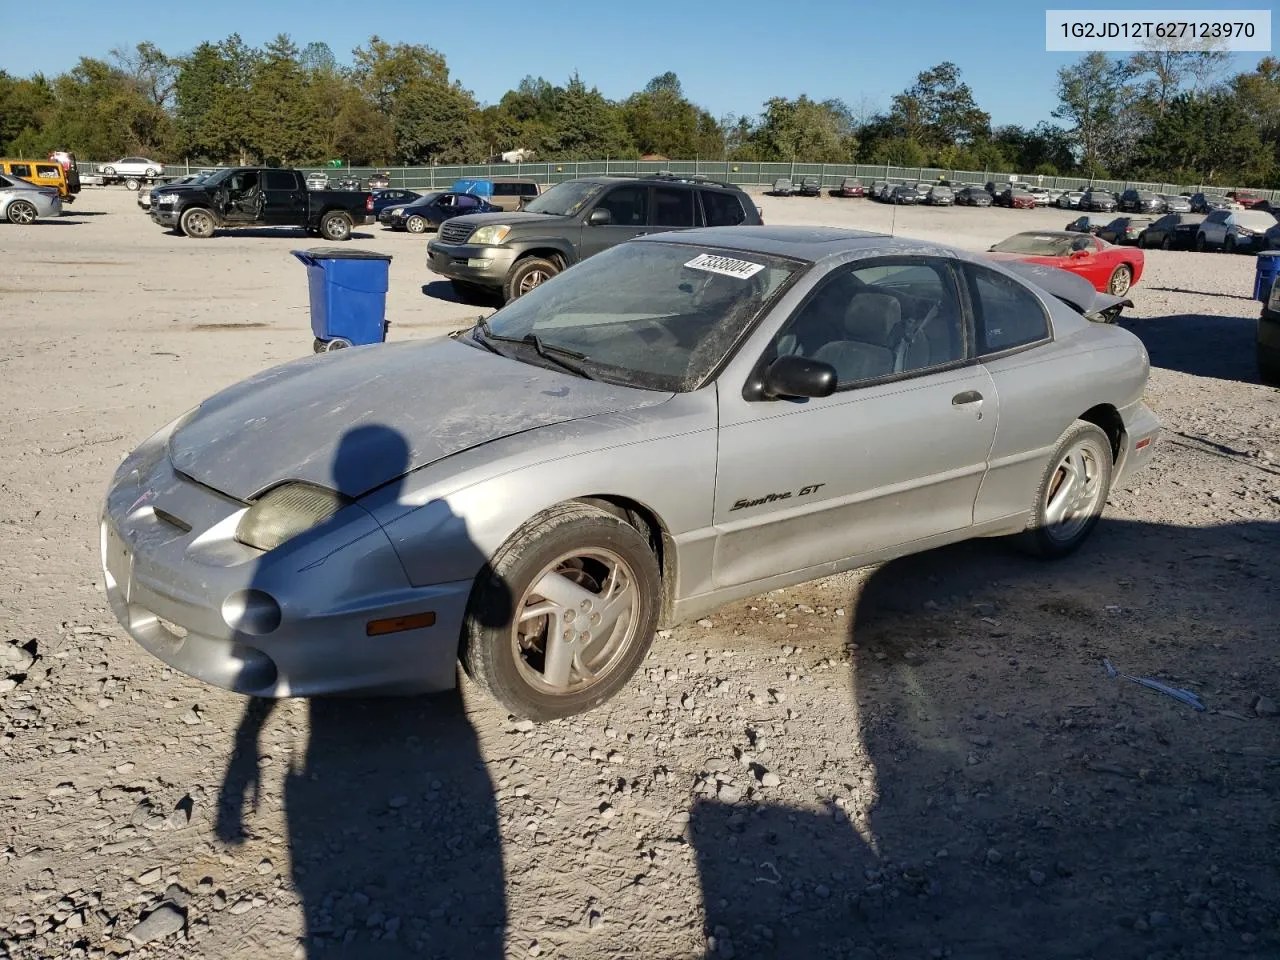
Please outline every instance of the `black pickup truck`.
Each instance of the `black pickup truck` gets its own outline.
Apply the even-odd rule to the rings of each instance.
[[[309,233],[333,241],[349,240],[354,226],[374,220],[372,193],[342,190],[307,190],[303,175],[298,170],[264,167],[238,167],[221,170],[199,182],[161,186],[150,191],[150,216],[156,223],[194,238],[208,238],[219,228],[254,226],[303,228]]]

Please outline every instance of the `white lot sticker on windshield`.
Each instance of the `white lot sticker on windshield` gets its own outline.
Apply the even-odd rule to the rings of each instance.
[[[764,265],[729,257],[707,254],[701,254],[683,266],[690,268],[741,279],[747,279],[764,269]]]

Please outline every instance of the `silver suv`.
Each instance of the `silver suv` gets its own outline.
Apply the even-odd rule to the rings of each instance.
[[[1259,210],[1229,210],[1223,209],[1211,212],[1200,225],[1195,242],[1195,250],[1220,249],[1230,253],[1239,250],[1255,251],[1265,249],[1267,231],[1276,225],[1276,218],[1268,212]]]

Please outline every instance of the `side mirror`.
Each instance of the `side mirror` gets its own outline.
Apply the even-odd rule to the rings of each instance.
[[[788,355],[779,357],[772,362],[766,371],[763,379],[762,392],[765,398],[820,398],[830,396],[836,389],[838,378],[835,368],[829,364],[797,356]]]
[[[592,226],[609,225],[612,221],[611,213],[608,209],[602,208],[595,208],[588,217],[588,224]]]

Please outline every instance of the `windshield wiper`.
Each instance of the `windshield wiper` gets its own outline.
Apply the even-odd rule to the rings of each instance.
[[[477,318],[477,323],[472,329],[472,341],[479,344],[493,353],[506,358],[506,354],[497,347],[494,340],[511,338],[503,338],[493,333],[485,318],[482,316]]]
[[[574,361],[587,360],[587,355],[571,349],[554,345],[547,346],[536,333],[530,333],[521,338],[521,342],[532,345],[539,356],[562,368],[583,378],[596,381],[598,378]]]

